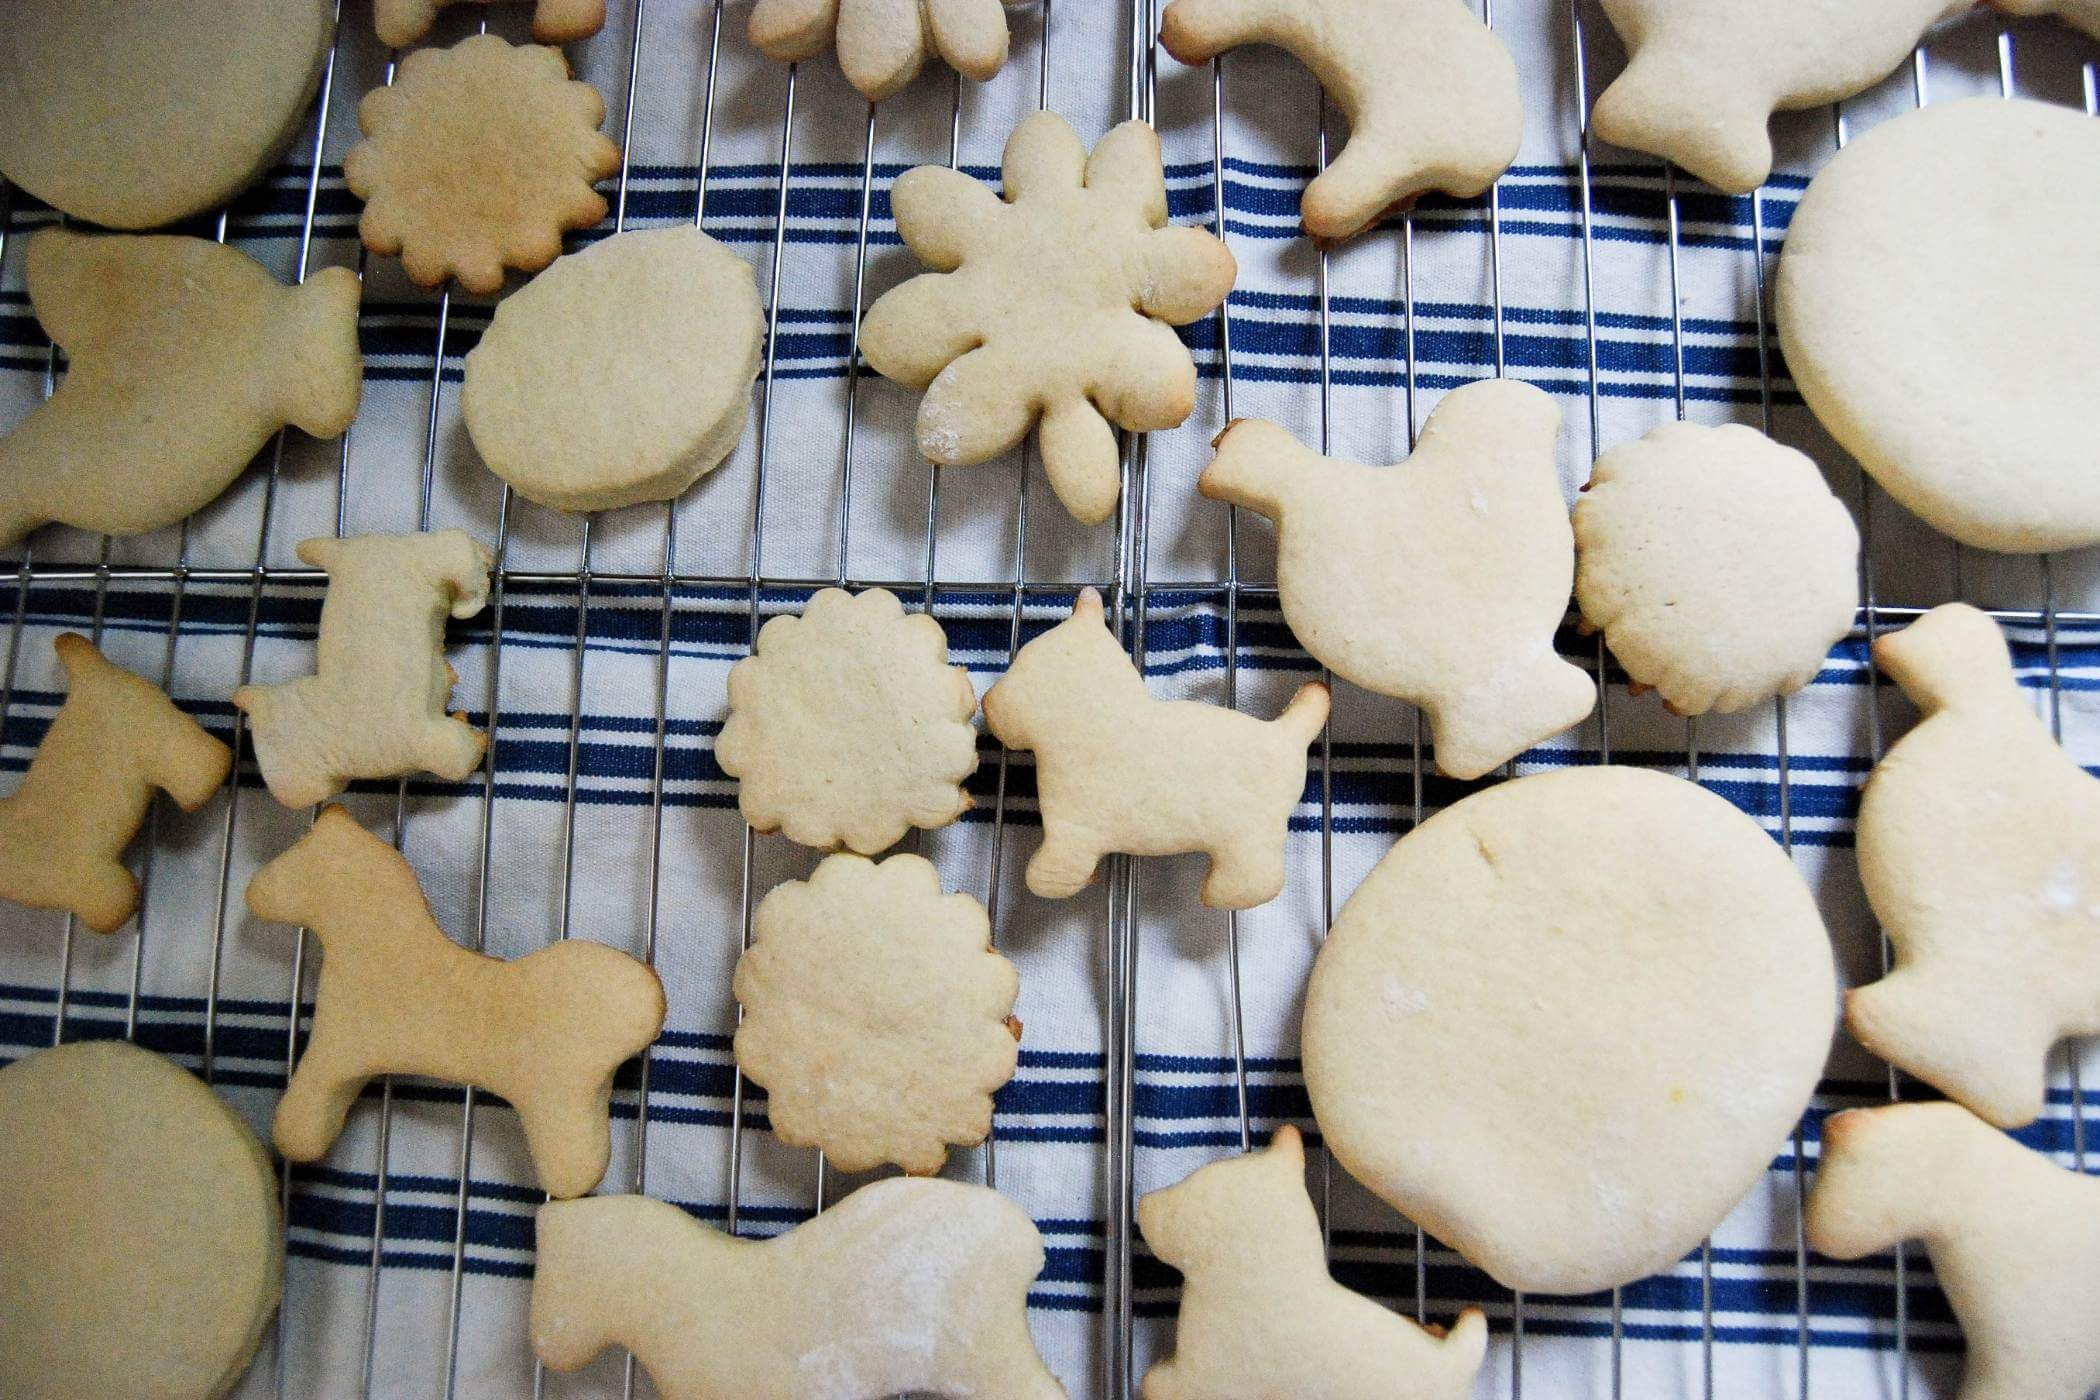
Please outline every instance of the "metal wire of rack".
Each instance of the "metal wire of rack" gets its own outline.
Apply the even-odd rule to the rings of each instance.
[[[781,111],[769,278],[767,351],[759,389],[750,566],[740,573],[682,570],[677,551],[678,501],[667,502],[656,572],[594,572],[590,518],[583,519],[573,572],[509,567],[514,501],[505,486],[498,509],[484,724],[498,728],[507,588],[522,583],[573,587],[578,601],[569,691],[558,938],[568,938],[573,904],[587,635],[594,588],[634,585],[657,589],[645,954],[653,963],[659,945],[670,673],[676,593],[697,587],[741,589],[754,641],[769,592],[835,585],[914,591],[930,614],[943,594],[994,593],[1007,597],[1007,655],[1020,646],[1026,612],[1090,585],[1106,587],[1114,622],[1142,670],[1147,656],[1151,485],[1145,436],[1127,438],[1110,570],[1100,579],[1029,579],[1026,552],[1030,465],[1024,460],[1014,501],[1015,541],[1010,578],[962,581],[937,577],[941,477],[930,469],[920,576],[888,579],[854,576],[851,533],[860,361],[856,320],[864,309],[880,109],[868,106],[858,188],[858,225],[839,470],[838,568],[831,577],[783,577],[764,572],[766,469],[772,444],[781,280],[793,169],[796,69],[788,68]],[[1101,1394],[1129,1394],[1136,1356],[1134,1199],[1143,891],[1139,863],[1117,857],[1103,882],[1106,1265],[1101,1280]],[[250,679],[266,589],[318,581],[318,572],[266,562],[285,449],[281,433],[269,449],[252,567],[192,567],[187,523],[172,567],[115,564],[107,537],[93,566],[37,562],[29,545],[1,579],[14,593],[7,660],[0,674],[0,726],[13,706],[31,590],[48,583],[92,585],[91,629],[99,644],[112,585],[166,584],[170,600],[160,682],[173,680],[188,589],[203,584],[247,587],[238,679]],[[1588,44],[1584,0],[1566,0],[1579,185],[1588,435],[1592,459],[1605,450],[1599,361]],[[1225,703],[1238,702],[1242,605],[1275,598],[1275,587],[1243,578],[1237,508],[1227,506],[1223,558],[1215,581],[1173,585],[1223,608]],[[450,1261],[445,1393],[456,1393],[477,1099],[471,1088],[461,1098]],[[243,783],[236,762],[220,832],[213,949],[205,998],[202,1070],[212,1080],[219,1052],[220,979]],[[371,1394],[385,1260],[392,1084],[379,1086],[376,1180],[365,1305],[362,1389]],[[2051,560],[2042,558],[2037,607],[1991,610],[2000,623],[2042,630],[2047,659],[2048,720],[2061,738],[2064,716],[2059,627],[2100,625],[2100,612],[2059,610]],[[1811,1394],[1815,1270],[1798,1223],[1809,1170],[1805,1127],[1797,1125],[1791,1149],[1797,1395]],[[1254,1145],[1239,916],[1227,914],[1221,955],[1231,1014],[1228,1039],[1239,1147]],[[1775,396],[1764,195],[1750,197],[1759,423],[1772,431]],[[296,266],[300,280],[309,269],[343,20],[338,0],[336,33],[315,109]],[[1418,432],[1414,213],[1398,219],[1404,382],[1400,403],[1409,447]],[[1157,103],[1159,0],[1130,0],[1130,113],[1151,120]],[[1683,231],[1676,171],[1659,168],[1673,297],[1670,320],[1675,415],[1686,411],[1686,332],[1677,278]],[[452,299],[439,293],[421,469],[420,525],[430,524]],[[1856,498],[1863,542],[1861,628],[1867,641],[1924,611],[1881,601],[1873,568],[1874,501],[1862,472]],[[480,773],[481,813],[472,947],[488,944],[497,773],[493,743]],[[141,908],[132,951],[123,1033],[139,1033],[143,947],[162,814],[156,804],[140,853]],[[1222,57],[1211,64],[1211,216],[1226,239],[1228,65]],[[706,215],[725,2],[711,0],[695,225]],[[1335,757],[1331,729],[1319,740],[1320,908],[1334,916]],[[1327,256],[1321,253],[1316,278],[1321,449],[1329,448],[1335,415]],[[1494,373],[1506,373],[1500,183],[1486,198]],[[996,939],[1009,812],[1009,756],[997,756],[986,901]],[[1894,1259],[1894,1341],[1898,1394],[1910,1388],[1912,1259],[1899,1249]],[[296,1064],[309,979],[305,931],[300,931],[284,1005],[284,1070]],[[728,1150],[728,1228],[738,1230],[747,1120],[743,1080],[733,1077]],[[1700,1377],[1703,1394],[1715,1394],[1714,1259],[1710,1244],[1700,1252]],[[623,149],[629,148],[643,59],[645,0],[635,0],[619,106]],[[1774,700],[1780,841],[1793,852],[1794,828],[1787,700]],[[641,1057],[629,1190],[647,1190],[652,1055]],[[76,927],[67,916],[53,1001],[52,1041],[67,1037]],[[1426,816],[1423,717],[1417,711],[1402,804],[1416,825]],[[1233,307],[1216,312],[1222,416],[1234,416]],[[1598,675],[1597,754],[1610,761],[1610,676],[1601,638],[1586,658]],[[1527,1299],[1508,1302],[1511,1400],[1522,1397]],[[2084,1102],[2075,1052],[2068,1055],[2073,1165],[2087,1169]],[[757,835],[744,829],[739,888],[742,944],[750,943]],[[1430,1240],[1411,1227],[1413,1314],[1428,1317]],[[1624,1394],[1624,1300],[1612,1290],[1608,1358],[1613,1396]],[[1049,107],[1053,0],[1039,0],[1037,106]],[[353,492],[349,433],[339,446],[334,524],[343,533]],[[1867,666],[1865,714],[1873,757],[1882,752],[1881,687]],[[2004,95],[2018,91],[2014,33],[2002,29],[1996,43]],[[949,164],[956,164],[964,111],[960,81],[950,85]],[[613,229],[627,223],[631,168],[624,154],[614,197]],[[1928,101],[1929,56],[1921,45],[1910,65],[1916,102]],[[1701,759],[1696,721],[1685,721],[1684,768],[1696,781]],[[393,842],[407,847],[407,782],[395,791]],[[0,259],[14,225],[15,191],[0,202]],[[997,1184],[996,1132],[981,1154],[983,1180]],[[2099,113],[2094,64],[2084,65],[2085,108]],[[277,1383],[283,1389],[287,1312],[278,1316]],[[44,394],[54,391],[61,365],[55,345],[47,351]],[[1843,105],[1832,112],[1837,145],[1850,137]],[[818,1162],[814,1210],[826,1206],[826,1168]],[[1328,112],[1318,112],[1319,159],[1327,158]],[[1956,592],[1964,573],[1961,549],[1953,545]],[[279,1187],[288,1206],[293,1175],[287,1166]],[[238,758],[245,736],[236,716],[232,738]],[[1480,0],[1483,19],[1494,25],[1493,0]],[[622,1391],[637,1386],[630,1356]],[[1891,1070],[1888,1096],[1903,1092]]]

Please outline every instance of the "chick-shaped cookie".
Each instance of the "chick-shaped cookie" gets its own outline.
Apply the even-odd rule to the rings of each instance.
[[[1837,101],[1870,87],[1908,56],[1926,29],[1941,18],[1971,8],[1971,0],[1772,0],[1602,0],[1604,11],[1630,50],[1629,65],[1596,101],[1591,125],[1598,136],[1615,145],[1664,157],[1727,194],[1756,190],[1772,172],[1773,152],[1767,125],[1774,111],[1795,111]]]
[[[911,827],[934,829],[953,823],[972,803],[961,785],[976,767],[975,694],[965,670],[948,664],[946,636],[933,617],[906,612],[889,591],[875,588],[856,595],[834,588],[816,592],[800,617],[776,617],[761,630],[753,654],[733,666],[728,681],[728,717],[715,745],[716,763],[740,781],[739,804],[745,821],[760,832],[781,831],[798,843],[824,849],[842,846],[871,856],[898,842]]]
[[[1573,537],[1554,462],[1559,410],[1543,392],[1511,379],[1463,385],[1439,402],[1406,463],[1388,469],[1320,456],[1272,422],[1234,421],[1216,441],[1216,458],[1198,480],[1202,495],[1253,509],[1278,523],[1277,573],[1284,617],[1306,651],[1337,674],[1375,692],[1409,700],[1428,712],[1437,769],[1457,779],[1473,779],[1587,716],[1596,696],[1589,677],[1554,653],[1554,635],[1565,614],[1574,572]]]
[[[473,35],[449,49],[417,49],[402,61],[392,84],[371,90],[358,106],[362,139],[343,160],[346,185],[366,204],[358,226],[365,247],[383,255],[399,254],[406,275],[420,286],[436,286],[453,276],[471,293],[494,293],[503,286],[505,267],[537,272],[560,255],[564,231],[589,227],[605,216],[608,205],[591,185],[619,169],[620,149],[599,131],[605,108],[596,88],[572,79],[560,49],[535,45],[514,46],[494,34]]]
[[[880,102],[904,88],[916,75],[930,52],[970,79],[982,82],[994,77],[1007,59],[1009,36],[1001,0],[759,0],[751,12],[748,31],[753,44],[772,59],[794,63],[814,56],[834,42],[840,66],[851,85],[871,102]],[[1002,0],[1005,5],[1020,5],[1026,0]]]
[[[878,298],[862,325],[860,346],[877,372],[926,394],[917,417],[918,448],[928,460],[943,466],[985,462],[1017,445],[1040,418],[1042,461],[1057,497],[1082,524],[1098,524],[1113,511],[1121,483],[1113,424],[1138,433],[1176,427],[1193,411],[1196,366],[1172,328],[1213,312],[1230,290],[1237,266],[1223,243],[1203,229],[1169,226],[1159,140],[1149,125],[1133,120],[1111,130],[1089,154],[1064,119],[1045,110],[1027,117],[1011,134],[1004,153],[1005,201],[971,178],[947,167],[919,167],[898,178],[890,196],[901,236],[931,271]]]
[[[1921,1239],[1967,1344],[1960,1400],[2083,1400],[2100,1381],[2100,1180],[2062,1170],[1953,1103],[1906,1103],[1834,1114],[1822,1125],[1822,1150],[1804,1220],[1809,1244],[1820,1253],[1839,1260],[1857,1259]]]
[[[1572,515],[1578,558],[1575,590],[1586,627],[1600,631],[1636,686],[1656,688],[1672,713],[1738,712],[1769,697],[1799,690],[1815,678],[1831,647],[1851,630],[1858,599],[1858,530],[1812,460],[1744,425],[1709,426],[1671,421],[1599,458]]]
[[[1345,240],[1432,189],[1469,199],[1485,191],[1517,156],[1523,122],[1516,67],[1506,47],[1481,21],[1471,0],[1175,0],[1162,16],[1161,41],[1179,62],[1196,65],[1243,44],[1268,44],[1283,48],[1311,70],[1350,123],[1345,147],[1306,189],[1302,203],[1303,227],[1315,239]]]
[[[0,548],[10,547],[43,523],[55,521],[100,533],[131,535],[171,525],[205,506],[231,484],[275,432],[289,424],[324,439],[344,433],[356,414],[363,378],[357,331],[360,283],[347,268],[322,268],[297,287],[286,287],[247,254],[210,240],[175,236],[96,236],[50,227],[30,239],[26,260],[27,290],[39,323],[69,357],[68,370],[52,396],[0,440]]]
[[[1922,710],[1924,719],[1879,761],[1865,786],[1857,822],[1858,864],[1870,905],[1896,951],[1891,975],[1847,994],[1847,1025],[1863,1045],[2003,1128],[2032,1122],[2044,1105],[2046,1054],[2060,1037],[2100,1033],[2100,785],[2057,745],[2017,684],[2004,638],[1988,615],[1964,604],[1947,604],[1874,643],[1874,659]]]
[[[880,863],[841,853],[822,860],[808,882],[789,881],[768,892],[753,916],[753,941],[737,965],[732,986],[745,1014],[733,1041],[737,1065],[748,1079],[766,1089],[772,1130],[787,1145],[820,1148],[839,1170],[858,1173],[890,1162],[917,1176],[939,1172],[950,1145],[973,1146],[984,1140],[992,1125],[993,1094],[1015,1071],[1020,1024],[1011,1015],[1019,989],[1015,966],[991,948],[987,910],[967,893],[943,893],[935,866],[916,855],[897,854]]]
[[[1479,1308],[1465,1308],[1451,1332],[1420,1325],[1336,1283],[1330,1275],[1319,1221],[1306,1189],[1304,1151],[1298,1129],[1285,1125],[1263,1151],[1211,1163],[1175,1185],[1146,1195],[1138,1206],[1140,1230],[1156,1258],[1182,1272],[1183,1282],[1174,1353],[1147,1370],[1142,1387],[1143,1400],[1210,1400],[1214,1397],[1318,1396],[1323,1400],[1466,1400],[1485,1353],[1487,1325]]]

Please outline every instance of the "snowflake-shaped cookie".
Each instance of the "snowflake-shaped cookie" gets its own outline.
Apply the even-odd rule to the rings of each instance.
[[[986,909],[967,893],[943,893],[934,865],[914,855],[898,855],[880,863],[842,853],[823,860],[807,883],[791,881],[772,890],[754,912],[753,943],[739,961],[732,987],[745,1012],[733,1046],[740,1071],[768,1091],[770,1120],[777,1136],[788,1145],[821,1148],[838,1169],[855,1173],[890,1162],[921,1176],[939,1171],[949,1145],[975,1145],[990,1132],[993,1092],[1014,1074],[1020,1025],[1010,1016],[1019,990],[1016,967],[990,947]]]
[[[924,614],[906,615],[896,597],[881,588],[855,595],[827,588],[813,596],[801,617],[776,617],[761,630],[754,654],[734,666],[728,679],[729,716],[715,745],[715,760],[726,773],[741,779],[739,801],[745,821],[761,832],[780,830],[800,844],[875,854],[894,844],[910,827],[937,828],[953,822],[971,803],[960,784],[976,768],[975,694],[964,670],[947,664],[947,641],[938,623]]]
[[[945,167],[918,167],[897,179],[891,197],[900,235],[932,271],[881,296],[862,325],[860,347],[877,372],[926,393],[916,421],[919,450],[938,465],[979,464],[1013,448],[1041,418],[1041,454],[1051,485],[1073,516],[1089,525],[1113,511],[1121,481],[1112,423],[1139,433],[1178,426],[1193,410],[1196,367],[1172,329],[1214,311],[1231,289],[1237,266],[1224,244],[1203,229],[1169,226],[1158,136],[1144,122],[1128,121],[1105,135],[1090,157],[1069,124],[1053,113],[1037,112],[1018,125],[1004,149],[1005,202],[970,177]]]
[[[365,246],[375,253],[400,255],[405,272],[417,285],[436,286],[453,276],[471,293],[500,291],[506,267],[535,272],[559,256],[563,231],[591,226],[605,216],[607,204],[591,185],[619,169],[620,149],[597,129],[604,119],[603,99],[591,85],[570,79],[560,50],[536,45],[514,46],[494,35],[480,33],[449,49],[417,49],[403,61],[392,85],[370,91],[359,106],[359,124],[365,138],[344,159],[345,182],[366,205],[358,226]]]
[[[753,44],[772,59],[793,63],[812,57],[834,41],[840,66],[852,86],[871,102],[880,102],[905,87],[921,68],[929,50],[968,78],[982,82],[994,77],[1007,58],[1009,35],[1000,0],[757,0],[747,29]],[[1026,0],[1003,0],[1010,6]]]

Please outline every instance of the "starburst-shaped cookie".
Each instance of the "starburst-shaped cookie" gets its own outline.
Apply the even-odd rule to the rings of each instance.
[[[1074,517],[1093,525],[1111,514],[1119,492],[1118,454],[1111,423],[1136,432],[1179,426],[1194,408],[1195,363],[1170,327],[1195,321],[1221,304],[1233,283],[1237,266],[1224,244],[1203,229],[1169,226],[1158,137],[1147,124],[1131,120],[1111,130],[1089,155],[1070,126],[1054,113],[1037,112],[1018,125],[1004,149],[1005,201],[970,177],[945,167],[919,167],[898,178],[890,196],[901,236],[931,271],[880,297],[862,325],[860,346],[877,372],[926,393],[916,423],[922,455],[941,466],[982,463],[1012,448],[1041,420],[1041,455],[1052,487]]]
[[[406,274],[419,285],[435,286],[454,276],[468,292],[500,291],[506,266],[534,272],[558,257],[565,230],[589,227],[605,216],[607,204],[591,185],[619,169],[620,149],[597,129],[604,119],[604,102],[594,87],[571,78],[560,50],[536,45],[514,46],[494,35],[480,33],[449,49],[417,49],[402,62],[393,84],[369,92],[358,108],[363,139],[344,159],[345,183],[367,204],[358,224],[365,247],[380,254],[399,254]]]
[[[940,1170],[949,1145],[975,1145],[991,1130],[992,1093],[1014,1074],[1020,1025],[1010,1017],[1019,989],[1016,967],[990,947],[988,913],[973,897],[943,892],[934,865],[914,855],[898,855],[880,863],[843,853],[821,861],[809,882],[787,882],[770,892],[755,911],[752,944],[739,961],[732,987],[745,1012],[733,1046],[741,1072],[768,1091],[772,1129],[788,1145],[822,1148],[838,1169],[854,1173],[890,1162],[922,1176]]]
[[[982,82],[995,76],[1007,58],[1009,35],[1000,0],[758,0],[749,19],[749,34],[755,46],[774,60],[795,62],[812,57],[834,42],[840,66],[852,86],[871,102],[883,101],[910,83],[930,51],[966,77]],[[1003,0],[1010,6],[1026,0]]]

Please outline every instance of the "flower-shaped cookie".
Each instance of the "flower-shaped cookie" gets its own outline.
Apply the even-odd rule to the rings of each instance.
[[[949,1145],[975,1145],[990,1133],[993,1092],[1013,1075],[1021,1024],[1010,1017],[1019,988],[1016,967],[990,947],[986,909],[968,894],[943,893],[935,866],[918,856],[898,855],[880,863],[841,853],[822,860],[809,882],[782,883],[762,900],[754,915],[753,941],[736,968],[732,987],[745,1012],[733,1044],[739,1069],[768,1092],[770,1121],[777,1136],[788,1145],[821,1148],[838,1169],[856,1173],[889,1162],[920,1176],[939,1171]]]
[[[851,85],[871,102],[880,102],[903,88],[917,74],[930,50],[962,74],[982,83],[995,76],[1007,58],[1009,36],[1000,0],[757,0],[747,30],[754,45],[771,58],[791,63],[812,57],[834,40],[840,66]],[[1004,0],[1014,6],[1026,0]]]
[[[761,630],[754,654],[735,665],[728,678],[729,717],[716,741],[715,760],[726,773],[741,779],[739,801],[745,821],[761,832],[780,830],[800,844],[875,854],[896,843],[910,827],[937,828],[953,822],[971,803],[960,785],[976,767],[975,695],[965,670],[947,664],[946,636],[931,616],[905,613],[895,596],[880,588],[855,595],[829,588],[814,594],[801,617],[776,617]]]
[[[1197,320],[1224,301],[1237,271],[1225,244],[1201,229],[1169,226],[1159,143],[1151,127],[1131,120],[1108,132],[1089,157],[1072,128],[1054,113],[1037,112],[1018,125],[1004,149],[1005,203],[974,179],[945,167],[919,167],[898,178],[890,195],[900,234],[932,272],[915,278],[878,299],[862,325],[860,345],[877,372],[926,393],[916,421],[919,450],[936,465],[978,464],[1011,449],[1042,419],[1041,455],[1052,487],[1074,517],[1099,524],[1114,508],[1121,483],[1113,424],[1138,432],[1174,428],[1194,406],[1195,366],[1171,327]]]
[[[605,216],[607,204],[591,185],[619,169],[620,149],[597,129],[604,119],[603,99],[591,85],[570,79],[560,50],[536,45],[514,46],[494,35],[480,33],[449,49],[417,49],[402,62],[392,85],[370,91],[359,106],[359,122],[364,138],[343,161],[346,184],[366,205],[358,226],[365,246],[375,253],[400,255],[405,272],[417,285],[436,286],[453,276],[471,293],[500,291],[506,266],[535,272],[559,256],[563,231],[591,226]]]

